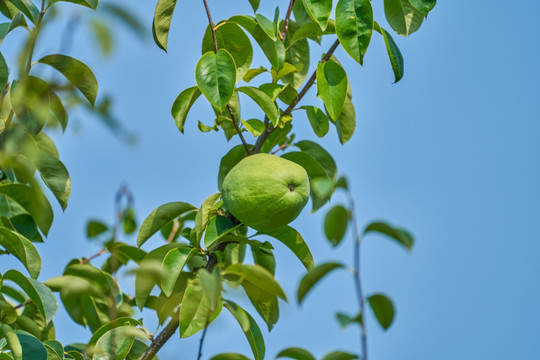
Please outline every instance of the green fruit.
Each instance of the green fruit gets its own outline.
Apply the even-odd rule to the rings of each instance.
[[[256,154],[247,157],[240,161],[226,176],[222,185],[222,196],[225,207],[242,223],[260,231],[270,231],[288,224],[298,216],[308,201],[310,192],[309,180],[308,175],[303,167],[293,162],[274,155],[264,154]]]

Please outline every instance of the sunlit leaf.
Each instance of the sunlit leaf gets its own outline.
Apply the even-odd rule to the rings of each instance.
[[[174,288],[176,282],[188,260],[197,253],[196,249],[185,248],[184,247],[180,248],[176,248],[169,251],[163,260],[162,264],[163,268],[163,277],[161,281],[162,288],[164,293],[168,296],[170,296]]]
[[[315,357],[308,351],[304,349],[296,347],[291,347],[283,350],[279,352],[276,356],[276,358],[289,358],[297,360],[315,360]]]
[[[219,314],[222,308],[223,302],[219,300],[216,310],[212,311],[209,306],[208,301],[204,295],[201,285],[198,279],[194,280],[191,280],[186,288],[180,309],[180,323],[179,327],[180,335],[182,338],[191,336],[208,326]]]
[[[400,35],[404,36],[408,36],[418,30],[422,23],[424,16],[423,14],[412,6],[409,0],[384,0],[384,8],[386,19],[394,31]]]
[[[322,359],[323,360],[350,360],[359,359],[359,356],[357,355],[342,351],[334,351],[325,355]]]
[[[41,259],[37,250],[30,240],[14,231],[0,226],[0,245],[9,253],[18,258],[28,271],[30,275],[34,279],[38,277],[41,269]]]
[[[301,303],[310,290],[326,275],[330,272],[336,269],[345,267],[341,263],[328,262],[316,266],[310,270],[308,272],[302,279],[298,287],[297,294],[297,298],[299,303]]]
[[[366,234],[374,232],[383,234],[388,236],[392,239],[396,241],[400,244],[406,247],[409,251],[411,249],[414,243],[414,239],[412,235],[407,231],[401,228],[394,227],[384,222],[377,221],[373,222],[366,227],[363,234]]]
[[[171,23],[173,15],[177,0],[158,0],[155,10],[154,14],[153,23],[153,31],[154,39],[159,48],[164,49],[162,50],[167,51],[167,45],[170,28]]]
[[[309,15],[314,21],[318,23],[322,31],[326,29],[331,11],[332,11],[332,0],[303,0],[304,7]]]
[[[66,209],[71,190],[71,180],[68,172],[65,166],[59,159],[44,152],[42,152],[39,157],[37,163],[37,167],[43,180],[46,185],[52,192],[60,204],[63,210]]]
[[[268,235],[278,240],[288,247],[298,258],[308,271],[314,266],[314,261],[310,250],[308,246],[298,231],[288,225],[277,230],[258,233]]]
[[[216,310],[221,299],[221,280],[219,272],[219,269],[215,268],[211,273],[204,269],[199,270],[199,279],[202,291],[203,291],[203,296],[205,299],[209,309],[212,312]]]
[[[54,3],[62,1],[64,2],[68,2],[80,5],[96,10],[96,9],[98,5],[98,0],[50,0],[49,2],[49,6],[53,4]]]
[[[277,107],[274,102],[267,94],[257,88],[245,86],[237,89],[237,91],[241,92],[247,95],[262,109],[274,126],[276,126],[279,118],[279,113]]]
[[[139,247],[170,221],[186,213],[197,209],[193,205],[183,202],[171,202],[158,207],[143,221],[137,239],[137,244]]]
[[[186,119],[189,111],[192,106],[201,94],[201,92],[198,87],[194,87],[188,88],[181,92],[177,97],[173,104],[171,111],[172,115],[179,130],[183,133]]]
[[[428,13],[435,7],[437,0],[409,0],[409,1],[413,7],[427,17]]]
[[[249,358],[241,354],[235,353],[224,353],[220,354],[214,356],[209,360],[250,360]],[[254,0],[249,0],[252,1]]]
[[[141,329],[131,326],[123,326],[110,329],[98,339],[93,350],[93,355],[92,360],[124,360],[131,349],[136,338],[146,339],[147,338]]]
[[[329,119],[323,111],[317,107],[313,106],[302,106],[301,108],[305,110],[309,121],[314,132],[318,137],[324,137],[328,133],[329,127]]]
[[[344,103],[347,96],[348,82],[347,76],[341,65],[333,61],[327,61],[323,63],[319,62],[317,66],[317,83],[318,97],[322,99],[331,118],[335,120],[339,117],[343,109]]]
[[[231,301],[225,301],[224,305],[232,314],[236,319],[241,327],[248,341],[254,356],[254,360],[264,360],[265,354],[265,345],[263,336],[261,331],[257,324],[251,315],[238,305]]]
[[[48,55],[37,61],[40,63],[47,64],[54,68],[65,76],[74,86],[78,88],[81,92],[93,106],[97,96],[98,86],[96,78],[90,69],[82,62],[74,58],[64,55],[57,54],[55,55]]]
[[[345,50],[354,60],[361,64],[363,63],[363,58],[369,45],[373,28],[373,11],[370,0],[339,0],[336,7],[336,31],[338,39]]]
[[[197,243],[202,237],[202,235],[207,225],[210,218],[215,215],[217,210],[214,209],[214,205],[221,195],[220,193],[215,193],[206,198],[196,215],[195,220],[195,227],[194,227]]]

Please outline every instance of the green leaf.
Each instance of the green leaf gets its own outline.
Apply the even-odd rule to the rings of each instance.
[[[435,7],[437,0],[409,0],[410,4],[417,10],[427,17],[428,13]]]
[[[247,73],[251,64],[253,56],[253,51],[250,40],[241,28],[236,23],[228,22],[224,22],[217,25],[215,30],[218,49],[223,49],[227,50],[234,60],[236,67],[236,82],[240,81]],[[208,26],[204,35],[202,45],[202,53],[214,51],[214,45],[211,31]]]
[[[217,215],[210,219],[207,225],[206,230],[204,236],[204,244],[207,249],[214,247],[218,240],[230,233],[242,225],[234,225],[231,220],[223,216]]]
[[[337,167],[335,162],[333,158],[328,151],[325,150],[322,146],[315,142],[307,140],[303,140],[293,144],[304,152],[310,155],[319,162],[324,169],[325,169],[326,173],[330,179],[335,179],[337,175]]]
[[[311,179],[319,177],[328,177],[326,171],[323,167],[314,157],[309,154],[305,152],[289,152],[282,155],[282,157],[286,159],[294,162],[302,166],[306,171]]]
[[[45,348],[47,352],[47,360],[63,360],[63,351],[62,353],[62,357],[49,345],[45,343],[43,343],[43,345]]]
[[[221,280],[219,271],[216,267],[211,274],[205,269],[201,269],[199,272],[199,279],[203,293],[203,297],[204,297],[208,305],[209,311],[214,312],[218,307],[219,302],[221,299]]]
[[[259,75],[269,71],[267,69],[261,66],[262,67],[250,69],[245,73],[243,79],[245,82],[249,82],[254,78]]]
[[[155,10],[154,14],[153,25],[153,29],[154,39],[158,47],[167,52],[167,45],[169,32],[172,19],[177,0],[158,0]]]
[[[17,335],[9,325],[5,324],[0,324],[0,334],[2,338],[5,338],[13,356],[14,360],[23,360],[23,354],[24,354],[21,343]]]
[[[289,226],[285,226],[277,230],[266,232],[262,232],[257,234],[263,234],[268,235],[278,240],[288,247],[298,258],[302,263],[308,271],[314,267],[314,262],[313,257],[310,250],[308,246],[300,234],[293,228]]]
[[[58,201],[64,211],[66,209],[68,200],[71,190],[71,180],[68,171],[62,162],[55,157],[43,152],[39,156],[37,163],[37,169],[39,170],[41,177],[46,185],[52,192]]]
[[[328,132],[329,128],[329,122],[328,118],[324,112],[320,109],[314,106],[302,106],[301,108],[305,110],[306,114],[314,132],[317,136],[321,138],[325,136]]]
[[[252,7],[254,12],[256,12],[258,10],[260,2],[260,0],[249,0],[250,3]]]
[[[372,34],[373,26],[373,11],[370,0],[339,0],[336,7],[336,31],[338,39],[345,50],[354,60],[363,65],[363,58],[369,45]]]
[[[334,20],[329,20],[327,27],[323,32],[318,23],[311,21],[299,27],[297,31],[295,31],[290,42],[289,46],[300,40],[309,38],[310,39],[319,42],[321,35],[335,34],[336,30],[335,29],[335,24]]]
[[[335,124],[339,139],[341,144],[345,144],[352,136],[354,132],[356,124],[356,116],[354,107],[352,101],[348,95],[345,100],[344,106],[341,115],[336,119]]]
[[[322,99],[332,119],[337,119],[341,113],[347,96],[348,82],[347,75],[341,66],[337,62],[329,61],[323,62],[325,63],[319,62],[317,68],[317,83],[318,97]]]
[[[26,332],[20,330],[16,330],[15,333],[19,341],[22,348],[22,359],[24,360],[28,359],[37,360],[47,360],[47,351],[45,347],[42,342],[32,335]]]
[[[251,315],[238,305],[231,301],[225,301],[224,305],[231,313],[235,317],[242,329],[248,341],[254,356],[254,360],[264,360],[265,354],[265,345],[263,336],[261,331],[257,324]]]
[[[400,35],[404,36],[408,36],[418,30],[422,23],[424,16],[423,14],[414,8],[408,0],[384,0],[384,8],[386,19],[394,31]]]
[[[385,330],[389,328],[393,321],[395,315],[395,311],[394,306],[391,300],[386,296],[382,294],[376,294],[368,297],[368,301],[372,310],[373,310],[375,316],[379,323]]]
[[[98,88],[97,80],[92,72],[85,64],[74,58],[64,55],[57,54],[55,55],[49,55],[42,58],[37,62],[49,65],[64,75],[74,86],[78,88],[81,92],[88,100],[92,106],[95,104]]]
[[[171,202],[158,207],[143,221],[137,239],[137,245],[140,247],[154,234],[158,231],[170,221],[186,213],[197,209],[193,205],[183,202]]]
[[[327,238],[333,247],[337,247],[343,239],[346,232],[350,216],[349,212],[344,206],[338,205],[330,209],[327,213],[324,222],[324,231]]]
[[[207,300],[204,294],[200,283],[198,279],[190,280],[186,289],[184,295],[180,309],[180,323],[179,327],[180,335],[183,338],[191,336],[208,326],[219,314],[222,308],[223,302],[219,301],[218,306],[215,311],[211,311]]]
[[[261,120],[255,119],[250,119],[246,121],[245,120],[241,120],[241,121],[244,126],[254,137],[258,137],[265,130],[265,126],[263,122]]]
[[[242,92],[247,95],[253,100],[257,103],[267,116],[274,126],[277,126],[279,118],[279,113],[276,105],[272,99],[268,95],[262,91],[258,89],[253,87],[245,86],[237,89],[237,91]]]
[[[60,2],[60,1],[72,3],[80,5],[96,10],[98,5],[98,0],[50,0],[49,2],[49,6],[53,4],[53,3]]]
[[[297,71],[283,77],[282,81],[286,84],[290,84],[293,88],[298,89],[302,86],[308,74],[310,61],[310,50],[308,41],[305,39],[298,40],[293,43],[290,40],[298,29],[298,25],[294,22],[290,20],[285,41],[287,45],[285,60],[288,63],[292,64]]]
[[[12,269],[4,274],[4,280],[10,280],[14,282],[23,289],[43,316],[44,316],[46,323],[50,322],[58,310],[58,303],[56,297],[48,287],[36,280],[26,277],[18,271]]]
[[[283,43],[280,39],[272,40],[262,28],[254,17],[243,15],[238,15],[230,18],[229,21],[236,23],[242,27],[254,38],[261,48],[274,69],[277,70],[281,69],[285,61],[285,49]]]
[[[377,221],[373,222],[366,227],[363,234],[367,234],[373,232],[380,233],[386,235],[395,240],[400,244],[404,246],[409,250],[411,250],[413,246],[414,242],[414,238],[409,232],[404,229],[392,226],[383,222]]]
[[[197,253],[197,249],[183,248],[176,248],[169,251],[163,260],[162,265],[163,272],[163,277],[161,280],[161,287],[166,296],[170,296],[173,291],[176,282],[188,260]]]
[[[319,24],[320,28],[324,31],[326,29],[331,11],[332,11],[332,0],[303,0],[304,7],[307,12],[312,19]]]
[[[9,71],[8,66],[2,54],[0,52],[0,89],[4,89],[9,79]]]
[[[90,23],[95,39],[95,41],[99,46],[102,55],[106,56],[110,55],[113,49],[113,36],[110,28],[104,22],[94,19]]]
[[[318,265],[310,270],[308,272],[302,279],[298,287],[297,294],[297,298],[300,305],[307,294],[321,279],[331,271],[340,268],[344,268],[343,264],[330,262]]]
[[[254,263],[261,266],[266,269],[274,275],[275,275],[275,269],[276,265],[275,258],[271,250],[265,248],[260,246],[251,246]]]
[[[273,327],[277,322],[279,318],[279,305],[277,296],[270,293],[250,282],[246,281],[241,283],[250,301],[267,325],[268,331],[271,331]]]
[[[355,323],[362,324],[363,322],[362,314],[360,312],[357,316],[353,317],[352,317],[346,314],[340,312],[335,314],[338,321],[343,328],[350,324]]]
[[[53,349],[54,351],[58,356],[60,360],[63,360],[64,358],[64,348],[62,344],[58,341],[54,340],[46,340],[48,341],[44,341],[43,343]]]
[[[285,294],[271,273],[266,269],[260,266],[255,265],[235,264],[228,267],[225,271],[225,275],[232,275],[236,276],[244,282],[248,282],[264,291],[281,298],[286,301],[287,299]]]
[[[12,254],[20,260],[28,271],[32,278],[38,278],[41,268],[41,259],[37,250],[30,240],[14,231],[0,226],[0,244],[8,253]]]
[[[25,210],[29,214],[33,217],[36,222],[43,233],[47,235],[53,220],[53,211],[48,201],[42,193],[38,190],[23,184],[18,184],[12,183],[10,184],[6,184],[0,185],[0,195],[4,195],[13,200]]]
[[[87,224],[86,230],[86,234],[88,238],[95,238],[97,237],[108,230],[108,226],[101,222],[97,220],[89,220]]]
[[[358,355],[352,354],[342,351],[334,351],[325,355],[322,359],[323,360],[350,360],[359,359]]]
[[[179,94],[175,100],[172,107],[171,112],[177,126],[181,133],[184,133],[184,128],[186,119],[189,111],[192,106],[201,94],[201,92],[198,87],[194,86],[186,89]]]
[[[196,215],[195,220],[195,228],[194,228],[196,236],[197,243],[199,242],[206,227],[210,218],[214,215],[217,210],[218,209],[214,209],[214,205],[221,195],[220,193],[215,193],[206,198]]]
[[[120,327],[114,328],[108,331],[100,337],[97,341],[93,350],[93,355],[92,360],[124,360],[134,344],[135,338],[147,339],[147,338],[141,330],[132,326],[122,326]]]
[[[32,1],[28,0],[10,0],[10,2],[14,5],[35,24],[40,14],[40,10],[37,7]]]
[[[218,188],[220,192],[222,185],[224,179],[231,169],[245,157],[248,155],[243,145],[236,145],[222,158],[220,163],[218,175]]]
[[[276,356],[276,358],[284,357],[293,359],[298,360],[315,360],[315,357],[308,351],[304,349],[295,347],[291,347],[283,350],[279,352]]]
[[[376,22],[374,22],[374,29],[381,34],[385,42],[386,47],[387,51],[395,77],[395,84],[402,79],[404,72],[404,62],[403,57],[397,45],[394,41],[390,34],[385,30]]]
[[[241,354],[235,353],[224,353],[220,354],[214,356],[209,360],[250,360],[249,358]],[[252,1],[254,0],[249,0]]]
[[[221,49],[216,53],[208,52],[203,55],[197,64],[196,69],[196,79],[198,87],[212,105],[221,111],[230,101],[233,94],[236,81],[236,71],[234,59],[226,50]]]
[[[322,178],[316,178],[311,180],[311,189],[314,195],[321,199],[328,199],[332,194],[334,190],[334,183],[331,179],[320,177]]]

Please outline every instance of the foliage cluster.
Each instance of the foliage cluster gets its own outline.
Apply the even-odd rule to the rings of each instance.
[[[234,316],[251,347],[254,360],[265,359],[265,343],[253,309],[270,331],[279,320],[279,301],[288,299],[274,275],[276,266],[271,240],[286,244],[307,270],[298,287],[297,300],[301,303],[318,281],[333,270],[348,268],[344,263],[330,262],[316,265],[310,250],[300,233],[288,225],[272,232],[256,233],[237,221],[223,206],[219,192],[209,196],[199,207],[178,200],[157,207],[138,227],[129,190],[122,188],[117,197],[117,216],[111,225],[94,219],[87,225],[87,237],[101,240],[105,248],[94,256],[70,260],[61,276],[39,282],[41,258],[34,244],[45,240],[53,221],[53,211],[46,194],[50,193],[65,210],[71,190],[71,180],[47,131],[55,127],[65,131],[73,107],[82,106],[107,118],[108,102],[96,103],[98,86],[95,75],[83,62],[64,54],[51,54],[34,60],[34,50],[45,22],[53,20],[62,1],[97,10],[98,0],[42,0],[39,8],[30,0],[2,0],[0,11],[8,20],[0,25],[0,42],[17,27],[29,32],[16,64],[9,66],[0,53],[0,204],[0,255],[12,255],[22,263],[27,273],[9,268],[0,275],[0,359],[18,360],[95,359],[151,359],[177,330],[182,338],[202,332],[201,349],[206,329],[224,308]],[[334,128],[342,145],[352,137],[356,121],[349,78],[334,52],[339,45],[361,65],[374,31],[384,40],[396,82],[403,78],[403,58],[390,33],[374,20],[370,0],[292,0],[285,14],[278,7],[271,18],[258,12],[260,0],[250,0],[254,15],[236,15],[214,24],[207,1],[202,1],[210,23],[202,40],[202,55],[195,69],[195,85],[181,92],[172,105],[172,117],[182,134],[191,106],[203,95],[214,108],[214,124],[197,124],[202,132],[222,132],[227,139],[238,138],[241,143],[224,152],[218,171],[218,190],[226,174],[243,158],[259,152],[278,154],[304,167],[310,178],[313,213],[323,207],[337,190],[349,194],[347,180],[339,175],[334,159],[319,143],[306,140],[297,141],[293,129],[295,112],[305,112],[316,136],[322,138]],[[336,314],[341,325],[356,324],[361,328],[362,359],[367,359],[364,302],[370,305],[378,322],[386,330],[394,319],[394,305],[384,294],[363,295],[360,280],[360,235],[354,217],[354,204],[351,195],[348,206],[335,205],[326,212],[324,232],[332,247],[341,244],[350,223],[353,227],[355,253],[353,275],[360,305],[356,315]],[[384,0],[385,19],[397,34],[407,36],[418,30],[436,0]],[[73,322],[90,329],[89,341],[65,346],[56,340],[53,319],[59,307],[55,291]],[[177,0],[158,0],[152,29],[155,43],[165,51]],[[362,234],[382,233],[410,250],[414,240],[406,230],[376,221],[366,226]],[[140,23],[124,8],[103,3],[99,8],[141,33]],[[97,18],[91,21],[104,53],[111,51],[112,32]],[[135,273],[135,294],[125,294],[115,276],[126,265]],[[159,322],[161,332],[155,337],[136,316],[144,308],[152,310]],[[310,51],[326,37],[336,40],[327,52],[322,54],[310,76]],[[248,311],[226,297],[224,290],[242,288],[254,308]],[[249,100],[261,109],[261,119],[243,119],[240,103]],[[276,357],[315,359],[306,349],[287,348]],[[323,105],[299,103],[314,85]],[[359,356],[337,350],[325,356],[324,360],[354,359]],[[256,66],[252,65],[254,45],[260,47],[268,62]],[[163,237],[163,244],[145,251],[142,247],[153,236]],[[119,234],[137,234],[136,245],[119,241]],[[64,75],[60,80],[44,76],[47,66]],[[243,354],[216,355],[213,359],[247,359]],[[106,257],[100,268],[91,263],[99,255]],[[252,263],[245,258],[248,251],[252,254]]]

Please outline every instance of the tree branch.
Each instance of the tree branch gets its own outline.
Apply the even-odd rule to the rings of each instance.
[[[248,155],[252,155],[252,152],[244,138],[238,124],[236,120],[233,112],[231,107],[228,103],[226,106],[229,113],[234,126]],[[215,26],[213,22],[208,4],[206,0],[203,0],[208,19],[211,30],[215,53],[219,52],[218,51],[218,46],[215,28]]]
[[[355,286],[359,305],[359,312],[362,318],[360,325],[361,330],[360,339],[363,355],[362,360],[368,360],[367,351],[367,338],[366,327],[363,319],[364,315],[365,303],[361,284],[360,267],[361,241],[358,229],[355,213],[355,206],[353,197],[349,193],[350,215],[353,228],[353,233],[355,237],[354,242],[354,274],[353,272]]]
[[[281,37],[282,41],[285,41],[285,39],[287,32],[289,21],[293,8],[295,1],[296,0],[290,0],[289,6],[285,17],[284,20],[281,32]]]
[[[309,80],[287,108],[283,112],[281,115],[282,117],[290,114],[305,95],[313,85],[316,79],[316,69],[315,69]],[[259,153],[264,143],[275,129],[269,125],[265,118],[265,123],[266,127],[262,134],[258,137],[255,145],[252,150],[253,153]],[[321,61],[321,63],[328,61],[335,51],[340,43],[337,39],[330,48],[324,57]]]
[[[205,338],[208,327],[208,320],[207,320],[205,328],[203,330],[202,336],[201,336],[199,348],[197,360],[201,360],[202,358],[202,351]]]

